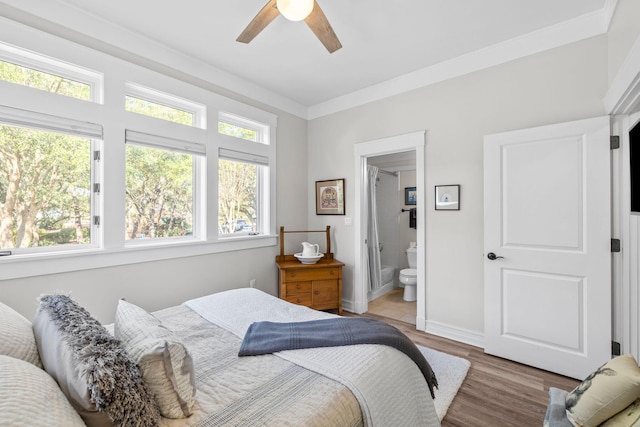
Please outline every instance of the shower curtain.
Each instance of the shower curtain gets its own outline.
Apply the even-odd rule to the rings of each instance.
[[[367,209],[368,216],[367,239],[369,279],[369,290],[373,291],[382,287],[381,270],[381,266],[378,231],[378,223],[376,201],[376,184],[378,176],[378,168],[374,166],[368,165]]]

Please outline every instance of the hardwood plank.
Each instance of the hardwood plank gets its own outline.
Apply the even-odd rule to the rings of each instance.
[[[515,427],[542,426],[548,400],[549,387],[571,390],[578,385],[579,381],[512,361],[485,354],[481,348],[450,340],[416,330],[415,325],[373,314],[367,313],[360,316],[381,320],[398,328],[417,344],[467,359],[471,362],[471,367],[458,393],[454,399],[442,423],[442,427]],[[346,316],[359,316],[345,311]]]

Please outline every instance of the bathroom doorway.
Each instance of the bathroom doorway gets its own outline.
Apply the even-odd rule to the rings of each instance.
[[[366,190],[367,172],[370,159],[381,157],[389,161],[392,157],[385,158],[385,156],[400,155],[399,153],[411,153],[414,159],[416,189],[415,193],[416,223],[417,264],[416,285],[415,320],[416,330],[426,330],[426,281],[425,266],[426,262],[425,225],[426,216],[425,207],[425,172],[424,168],[425,158],[426,130],[413,133],[360,143],[354,146],[356,175],[356,197],[354,221],[355,231],[355,241],[354,290],[352,310],[357,313],[364,313],[369,311],[369,282],[366,211],[367,207]],[[400,248],[400,258],[397,265],[404,265],[399,262],[407,259]],[[402,201],[404,204],[404,186],[402,192]],[[406,226],[408,230],[408,215]]]
[[[416,245],[416,224],[410,219],[411,209],[415,207],[412,200],[405,204],[405,189],[416,188],[416,162],[415,151],[406,151],[367,158],[368,172],[368,193],[374,192],[373,198],[369,196],[375,203],[375,209],[368,202],[368,257],[369,267],[368,312],[415,324],[416,318],[415,286],[405,292],[405,286],[399,278],[400,271],[409,267],[406,254],[406,248]],[[374,221],[376,226],[370,227]]]

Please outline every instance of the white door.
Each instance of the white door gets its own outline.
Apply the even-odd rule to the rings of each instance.
[[[484,144],[484,220],[485,352],[581,380],[611,357],[611,262],[609,117],[591,119],[485,136]]]

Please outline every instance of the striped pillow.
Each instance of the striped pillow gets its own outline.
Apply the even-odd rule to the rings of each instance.
[[[43,367],[38,351],[31,322],[7,305],[0,303],[0,354],[9,356],[29,362],[40,368]]]
[[[188,351],[182,343],[174,333],[162,325],[161,321],[143,309],[122,299],[117,307],[114,325],[114,332],[117,339],[121,340],[127,352],[138,364],[148,388],[154,396],[163,416],[169,418],[183,418],[191,415],[196,393],[194,372],[192,359]]]
[[[86,425],[74,409],[58,386],[55,380],[44,371],[25,361],[3,355],[0,355],[0,424],[10,426],[28,425],[33,426],[62,426],[69,427]]]

